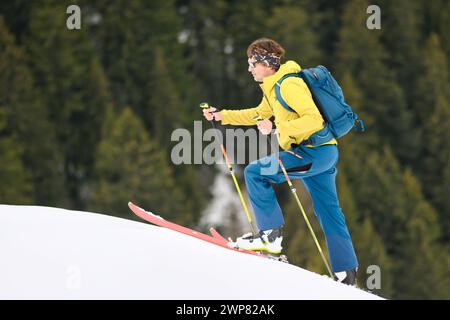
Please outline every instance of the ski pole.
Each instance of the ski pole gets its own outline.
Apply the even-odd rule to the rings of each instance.
[[[335,280],[337,280],[336,276],[332,273],[331,269],[325,257],[321,247],[318,241],[313,229],[305,212],[302,205],[296,192],[296,188],[293,185],[289,177],[281,160],[282,159],[278,159],[278,161],[290,188],[301,211],[308,227],[314,240],[319,252],[326,267],[331,277]]]
[[[252,230],[252,234],[256,234],[255,230],[253,226],[252,219],[245,202],[235,174],[234,170],[230,161],[227,155],[226,149],[225,148],[223,142],[221,142],[221,150],[226,162],[226,163],[231,175],[240,198],[242,204],[246,213],[248,221]],[[199,105],[203,109],[207,109],[210,107],[208,103],[204,102]],[[214,130],[216,127],[214,123],[214,119],[213,118],[210,122]]]

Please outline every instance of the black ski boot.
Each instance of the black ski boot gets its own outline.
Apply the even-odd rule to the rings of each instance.
[[[345,271],[346,275],[344,279],[340,281],[341,283],[353,286],[356,286],[356,278],[357,268],[356,268],[349,270]]]

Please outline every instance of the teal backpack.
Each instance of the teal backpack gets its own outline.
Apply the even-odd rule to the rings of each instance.
[[[359,132],[365,131],[364,123],[352,109],[344,100],[343,90],[325,66],[319,66],[314,68],[304,69],[297,73],[286,74],[277,81],[275,88],[276,98],[287,111],[296,112],[283,100],[280,90],[281,84],[287,77],[298,77],[304,80],[311,92],[314,101],[326,123],[325,127],[321,130],[313,134],[306,140],[301,143],[303,145],[311,144],[309,145],[317,146],[327,142],[334,138],[339,138],[345,135],[353,128]]]

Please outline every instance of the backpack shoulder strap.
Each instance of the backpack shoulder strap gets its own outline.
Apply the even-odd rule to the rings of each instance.
[[[286,102],[282,97],[281,94],[281,84],[286,78],[291,77],[297,77],[301,78],[301,75],[298,73],[291,73],[285,75],[276,82],[275,88],[276,98],[285,109],[291,112],[295,112]]]

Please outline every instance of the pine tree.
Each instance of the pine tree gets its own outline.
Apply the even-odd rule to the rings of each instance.
[[[0,15],[4,16],[5,23],[10,31],[15,37],[18,43],[21,44],[23,37],[29,33],[31,16],[34,8],[43,4],[45,0],[37,0],[33,1],[21,0],[16,0],[14,1],[4,1],[0,2]]]
[[[379,30],[369,30],[366,26],[367,15],[366,10],[369,4],[366,0],[352,0],[347,2],[342,17],[342,26],[339,32],[339,41],[336,52],[336,75],[338,79],[346,73],[350,73],[363,94],[364,100],[364,108],[374,119],[376,126],[367,129],[373,130],[381,136],[385,142],[391,145],[400,159],[411,161],[415,156],[413,152],[416,141],[412,124],[412,116],[406,108],[406,102],[403,91],[396,82],[393,72],[386,66],[387,52],[381,44]]]
[[[2,170],[0,170],[0,203],[17,205],[18,204],[33,204],[33,187],[30,175],[22,162],[22,148],[13,134],[7,132],[6,127],[5,109],[0,106],[0,162],[2,165]]]
[[[424,0],[420,1],[422,17],[422,30],[421,34],[423,43],[433,33],[437,34],[442,41],[442,46],[447,57],[450,57],[450,33],[448,32],[450,23],[450,2],[446,0],[439,0],[431,1]],[[448,64],[447,72],[450,73],[450,64]]]
[[[143,124],[129,108],[125,108],[117,118],[109,114],[104,129],[105,133],[98,148],[95,167],[96,182],[91,196],[90,207],[94,210],[129,218],[130,214],[127,208],[128,201],[132,201],[141,206],[169,218],[185,223],[192,223],[192,216],[179,214],[183,212],[183,205],[184,199],[181,195],[178,187],[175,183],[171,168],[167,163],[164,150],[159,147],[156,140],[151,140]]]
[[[52,3],[36,8],[31,23],[31,35],[26,41],[27,50],[30,58],[30,65],[34,76],[41,90],[45,92],[44,103],[48,108],[51,121],[56,131],[58,146],[62,153],[64,158],[63,174],[71,202],[70,207],[81,209],[85,207],[84,189],[87,185],[92,170],[95,148],[98,142],[102,120],[106,106],[109,102],[109,95],[102,69],[98,62],[85,29],[69,31],[66,26],[66,9],[63,5]]]
[[[341,77],[340,85],[344,93],[345,100],[358,115],[360,119],[364,122],[364,125],[367,130],[362,133],[352,134],[346,135],[339,140],[340,148],[345,154],[346,144],[349,143],[354,144],[365,150],[370,150],[379,146],[381,140],[379,135],[374,131],[370,129],[376,127],[376,120],[374,116],[369,110],[365,108],[364,95],[356,82],[349,72],[345,72]]]
[[[224,40],[222,44],[218,44],[225,61],[224,68],[225,82],[223,88],[223,95],[224,101],[219,101],[227,106],[231,105],[244,106],[254,106],[259,103],[261,94],[260,90],[248,73],[248,66],[246,50],[250,43],[259,38],[266,36],[269,31],[266,26],[266,22],[271,9],[269,3],[256,0],[249,0],[247,1],[233,1],[229,2],[225,17],[224,32]],[[250,25],[247,21],[251,21]]]
[[[170,145],[170,141],[171,134],[174,129],[182,127],[182,123],[183,116],[186,110],[183,106],[183,103],[180,99],[174,83],[170,77],[165,59],[161,50],[157,47],[155,51],[154,66],[150,72],[152,77],[151,82],[147,91],[149,102],[152,108],[145,111],[145,120],[150,122],[147,126],[161,145]]]
[[[153,106],[149,100],[150,94],[148,90],[152,82],[152,71],[156,64],[156,56],[158,49],[167,63],[167,74],[176,80],[174,90],[184,98],[189,95],[189,83],[185,83],[186,75],[184,67],[184,62],[181,56],[182,50],[177,38],[181,28],[181,22],[177,16],[174,1],[153,1],[137,0],[132,2],[124,0],[119,0],[113,2],[102,0],[95,3],[87,3],[91,16],[98,15],[101,20],[96,24],[91,24],[87,26],[96,42],[98,51],[101,57],[101,61],[111,85],[112,93],[115,105],[122,108],[128,105],[132,106],[139,116],[143,118],[146,124],[152,120],[145,117]]]
[[[421,39],[419,30],[420,14],[421,9],[419,2],[415,1],[399,0],[394,2],[383,0],[379,4],[382,14],[381,39],[389,53],[389,59],[386,60],[386,64],[396,73],[399,85],[404,89],[409,107],[412,102],[413,97],[410,93],[414,92],[414,85],[418,75],[417,70],[420,65],[421,59]]]
[[[439,245],[436,240],[439,235],[439,224],[436,213],[424,197],[417,180],[409,170],[403,171],[389,148],[385,147],[383,153],[369,152],[356,148],[351,144],[346,144],[346,153],[351,154],[352,161],[343,161],[345,174],[353,192],[353,197],[362,219],[371,219],[375,232],[382,238],[389,260],[396,262],[392,265],[392,279],[393,297],[397,298],[430,297],[445,296],[441,282],[445,279],[438,261]],[[409,280],[422,278],[427,273],[426,280],[418,282]],[[403,276],[408,273],[408,280]],[[424,257],[417,260],[417,256]],[[431,293],[433,287],[437,289]]]
[[[404,191],[402,195],[405,202],[404,210],[407,214],[407,218],[403,229],[401,240],[397,245],[399,247],[397,257],[395,284],[397,297],[401,299],[422,298],[445,299],[449,297],[448,287],[445,286],[449,279],[446,261],[449,256],[448,251],[442,250],[440,246],[437,242],[440,234],[440,228],[437,215],[433,208],[424,199],[420,186],[410,170],[406,170],[403,175],[401,183],[404,187]],[[403,276],[408,273],[408,277]],[[416,279],[416,281],[411,281],[411,279]]]
[[[26,64],[26,55],[16,44],[13,37],[8,31],[0,15],[0,103],[5,109],[5,124],[9,132],[13,133],[22,149],[21,155],[23,163],[31,175],[35,191],[34,198],[35,204],[46,205],[64,205],[67,200],[61,175],[62,161],[55,138],[55,132],[48,119],[48,111],[43,101],[42,93],[36,88],[29,69]]]
[[[111,85],[114,102],[119,110],[129,104],[144,123],[147,129],[164,151],[166,155],[170,154],[170,137],[173,129],[185,127],[191,124],[194,119],[198,119],[200,115],[197,80],[188,70],[189,60],[183,56],[183,35],[180,18],[177,13],[174,1],[149,1],[140,0],[131,2],[127,1],[100,1],[85,4],[89,9],[88,16],[100,16],[99,23],[87,25],[97,45],[97,49]],[[186,166],[172,167],[177,177],[177,183],[182,187],[186,194],[193,193],[184,210],[190,215],[199,215],[205,198],[202,187],[198,185],[198,173],[195,168]]]
[[[427,40],[422,52],[423,62],[423,72],[421,77],[419,77],[416,90],[417,92],[415,96],[415,108],[419,114],[420,126],[424,126],[428,122],[430,113],[429,110],[435,110],[438,103],[444,104],[449,102],[449,83],[450,79],[449,74],[447,71],[449,62],[441,47],[441,42],[439,36],[433,33]]]
[[[434,190],[435,201],[437,204],[437,210],[439,217],[439,221],[442,227],[442,244],[449,243],[450,237],[450,202],[448,199],[448,190],[450,190],[450,153],[447,156],[447,163],[443,169],[443,172],[439,186]]]
[[[151,71],[151,82],[149,83],[148,96],[148,100],[151,106],[151,109],[146,110],[144,118],[148,121],[146,127],[151,129],[152,135],[160,146],[164,146],[163,150],[165,151],[168,159],[171,152],[170,147],[175,145],[171,140],[171,136],[173,131],[180,128],[185,128],[188,122],[185,120],[193,116],[188,114],[190,107],[183,101],[176,88],[176,83],[172,80],[166,60],[161,49],[156,48],[155,52],[154,65]],[[198,178],[198,173],[192,165],[184,165],[172,166],[178,184],[183,190],[185,194],[190,194],[189,199],[185,202],[183,211],[188,213],[198,218],[204,205],[205,196],[202,191],[205,186],[201,184]],[[200,116],[200,108],[196,105],[197,110],[194,111]]]
[[[392,286],[393,278],[393,263],[388,256],[382,239],[374,229],[372,221],[370,217],[363,217],[360,213],[355,200],[354,195],[347,181],[345,173],[341,172],[337,178],[337,188],[341,207],[345,216],[347,225],[351,236],[359,264],[357,276],[358,276],[358,286],[375,292],[375,293],[387,298],[393,296],[393,290]],[[380,268],[381,278],[380,288],[367,288],[367,284],[371,284],[367,271],[369,266],[375,266]]]
[[[347,210],[351,213],[356,207],[358,224],[353,227],[354,244],[361,256],[360,262],[363,268],[373,264],[380,266],[382,274],[382,293],[394,297],[398,294],[397,289],[394,285],[394,278],[400,274],[395,273],[391,261],[398,261],[404,239],[404,232],[402,231],[407,220],[406,205],[402,190],[402,174],[400,166],[387,146],[382,154],[366,149],[364,145],[357,144],[352,141],[347,141],[344,149],[341,153],[342,157],[340,161],[346,184],[352,192],[351,205]],[[379,242],[373,240],[378,238],[382,239]]]
[[[327,66],[333,66],[335,63],[335,59],[336,47],[338,42],[339,32],[342,23],[341,19],[344,8],[348,1],[338,1],[332,2],[325,0],[297,0],[293,1],[289,1],[298,6],[308,15],[309,24],[305,27],[311,30],[319,40],[318,42],[321,53],[321,60],[319,64]]]
[[[382,20],[381,39],[386,49],[389,53],[389,57],[386,60],[386,66],[392,71],[395,76],[397,84],[402,88],[410,117],[413,125],[409,129],[404,135],[409,136],[410,140],[415,142],[410,148],[408,157],[401,157],[405,165],[413,166],[420,162],[421,152],[421,146],[426,143],[423,139],[421,127],[416,125],[420,120],[419,116],[423,111],[421,106],[415,103],[417,98],[416,91],[417,81],[421,78],[420,71],[423,67],[423,58],[421,50],[423,40],[420,33],[420,29],[421,7],[418,1],[399,0],[394,2],[390,1],[381,1],[380,6],[382,13]]]
[[[443,197],[445,180],[443,180],[445,168],[447,167],[449,162],[450,148],[447,143],[450,138],[450,79],[449,75],[446,71],[448,62],[444,53],[440,47],[439,37],[436,35],[431,35],[424,49],[425,56],[424,61],[425,67],[423,76],[419,81],[418,92],[422,94],[421,99],[416,101],[422,110],[421,115],[421,125],[423,129],[424,141],[426,142],[422,147],[421,160],[417,165],[415,169],[419,174],[424,185],[424,192],[438,211],[440,217],[440,221],[445,225],[449,219],[450,212],[447,204],[448,200]],[[448,229],[443,229],[443,239],[449,239],[450,235]]]
[[[346,160],[341,161],[348,182],[351,186],[358,209],[362,218],[370,217],[376,230],[383,239],[388,253],[394,253],[397,249],[396,244],[403,233],[397,231],[402,229],[406,219],[406,215],[404,209],[406,200],[402,197],[401,184],[402,171],[398,162],[389,148],[385,147],[383,153],[380,154],[374,151],[370,152],[347,143],[345,153],[345,157],[351,157],[354,161]]]
[[[208,101],[213,105],[217,105],[222,106],[230,104],[230,94],[233,98],[238,93],[230,91],[228,93],[225,84],[231,82],[229,74],[231,69],[232,74],[241,69],[242,64],[236,65],[233,57],[237,52],[242,56],[245,52],[237,48],[233,40],[233,31],[226,32],[231,4],[224,0],[220,0],[206,3],[200,0],[193,0],[180,7],[181,16],[183,17],[183,33],[185,36],[186,54],[190,64],[190,69],[199,83],[199,90],[202,101]],[[239,84],[241,80],[236,80]]]
[[[361,174],[366,175],[372,168],[367,166],[367,156],[371,154],[371,150],[378,148],[380,137],[370,130],[360,134],[350,134],[341,139],[339,144],[340,156],[338,167],[340,173],[337,177],[337,186],[340,201],[353,242],[359,263],[358,282],[360,287],[366,288],[370,275],[366,273],[368,266],[379,266],[381,274],[381,289],[369,289],[384,297],[390,297],[394,296],[393,283],[393,262],[388,254],[383,239],[374,227],[371,215],[367,213],[364,201],[359,197],[369,195],[371,191],[360,195],[361,188],[367,188],[366,183],[373,183],[369,180],[359,179]],[[345,72],[340,83],[345,94],[345,99],[364,121],[367,128],[375,125],[374,119],[364,108],[363,95],[350,73]]]
[[[395,275],[393,271],[396,260],[388,256],[383,240],[375,230],[371,221],[370,218],[366,218],[357,226],[352,233],[352,238],[359,261],[358,274],[358,285],[375,293],[380,295],[385,298],[394,297],[395,295],[393,285]],[[368,286],[373,284],[370,278],[371,273],[369,271],[374,267],[379,267],[380,273],[380,288]]]
[[[303,67],[311,67],[321,63],[321,55],[318,49],[318,40],[319,40],[309,27],[311,23],[311,20],[308,14],[302,9],[292,6],[287,6],[283,7],[275,7],[267,22],[268,36],[274,39],[282,45],[286,51],[286,59],[291,59],[296,61]]]

